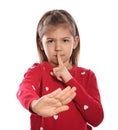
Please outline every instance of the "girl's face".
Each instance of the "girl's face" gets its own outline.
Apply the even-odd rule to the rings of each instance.
[[[74,38],[71,33],[67,25],[66,26],[62,25],[57,25],[59,26],[52,26],[48,27],[47,31],[45,33],[42,38],[41,48],[45,53],[47,57],[49,63],[50,62],[53,66],[57,66],[58,65],[57,54],[59,54],[60,55],[63,62],[66,67],[69,68],[71,64],[70,62],[70,58],[72,54],[73,50],[74,49],[75,49],[77,45],[79,40],[78,36],[77,36]]]

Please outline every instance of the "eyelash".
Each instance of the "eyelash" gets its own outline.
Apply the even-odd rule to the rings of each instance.
[[[65,42],[69,42],[70,41],[66,39],[62,40]]]
[[[48,40],[47,43],[53,43],[55,41],[53,40]],[[68,39],[64,39],[63,42],[66,43],[64,42],[69,42],[69,40]]]
[[[53,40],[48,40],[47,43],[51,43],[55,41]]]

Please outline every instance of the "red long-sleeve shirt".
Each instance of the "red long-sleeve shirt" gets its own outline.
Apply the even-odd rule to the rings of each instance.
[[[62,88],[63,89],[67,86],[71,86],[71,87],[75,86],[77,89],[76,94],[77,92],[77,94],[74,100],[68,104],[69,106],[69,110],[58,114],[52,117],[46,117],[44,118],[34,113],[31,113],[31,118],[30,116],[31,122],[31,130],[89,130],[93,129],[90,127],[93,126],[97,126],[102,122],[104,115],[102,105],[100,100],[100,96],[97,83],[95,74],[90,70],[81,67],[73,66],[73,68],[69,70],[69,71],[73,77],[73,78],[69,80],[66,84],[62,83],[54,78],[50,74],[53,68],[48,62],[41,62],[43,63],[38,63],[34,64],[31,68],[30,67],[26,73],[25,72],[24,78],[20,85],[17,93],[17,97],[23,106],[30,111],[30,105],[32,101],[38,99],[42,96],[48,94],[58,88]],[[90,124],[92,126],[87,125]]]

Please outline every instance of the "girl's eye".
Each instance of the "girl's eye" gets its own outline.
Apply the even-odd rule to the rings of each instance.
[[[64,39],[63,42],[66,43],[70,41],[68,39]]]
[[[55,41],[53,40],[48,40],[47,43],[53,43]]]

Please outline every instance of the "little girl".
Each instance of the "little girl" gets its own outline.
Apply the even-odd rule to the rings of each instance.
[[[52,10],[45,13],[40,20],[37,27],[36,38],[37,46],[40,62],[41,63],[36,63],[26,72],[17,92],[17,97],[20,102],[25,108],[31,112],[31,130],[92,130],[92,126],[96,127],[103,121],[104,114],[100,98],[100,94],[98,88],[96,77],[93,71],[77,66],[80,48],[80,41],[79,32],[76,24],[73,18],[67,11],[63,10]]]

